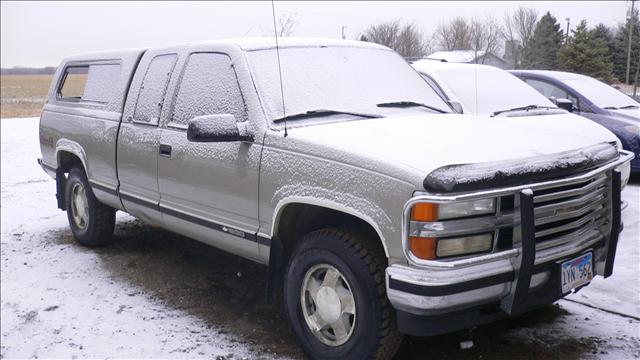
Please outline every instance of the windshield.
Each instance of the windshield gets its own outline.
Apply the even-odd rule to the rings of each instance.
[[[466,65],[448,69],[438,70],[438,75],[468,112],[476,114],[488,114],[506,109],[536,105],[542,107],[557,107],[534,89],[506,71],[487,66]]]
[[[609,107],[621,108],[627,106],[638,106],[639,104],[630,97],[608,85],[595,79],[587,77],[576,78],[563,80],[563,82],[577,91],[596,105],[601,108],[611,108]]]
[[[301,47],[280,49],[280,56],[286,115],[290,116],[320,109],[327,110],[378,115],[405,114],[414,112],[436,114],[436,112],[420,106],[404,107],[379,107],[378,104],[397,102],[413,102],[451,111],[448,106],[400,56],[390,50],[353,47],[334,47]],[[277,54],[275,49],[248,51],[248,57],[255,81],[268,117],[272,121],[283,117],[282,102],[278,72]]]

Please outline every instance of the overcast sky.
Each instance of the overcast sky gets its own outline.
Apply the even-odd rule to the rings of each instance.
[[[99,50],[160,45],[179,42],[234,37],[273,35],[273,23],[270,2],[95,2],[24,2],[1,1],[1,67],[57,65],[63,58],[72,54]],[[584,18],[592,25],[602,22],[612,27],[623,22],[630,1],[532,1],[412,2],[365,2],[275,2],[276,15],[292,14],[296,21],[293,31],[293,36],[331,37],[340,38],[342,26],[346,26],[345,35],[353,40],[371,23],[400,19],[416,23],[426,35],[431,35],[438,24],[456,16],[481,17],[493,15],[501,19],[505,13],[521,5],[536,8],[541,14],[548,10],[566,27],[565,18],[570,17],[572,26]]]

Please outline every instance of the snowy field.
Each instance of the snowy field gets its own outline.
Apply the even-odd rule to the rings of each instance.
[[[1,324],[1,358],[107,358],[161,358],[276,359],[301,357],[280,309],[263,301],[266,268],[221,252],[191,240],[145,225],[119,212],[114,244],[108,247],[92,250],[76,246],[68,229],[66,214],[56,208],[54,183],[36,163],[39,152],[37,119],[1,119]],[[623,359],[640,358],[640,181],[636,180],[624,190],[623,199],[630,204],[623,214],[625,230],[621,237],[613,276],[609,279],[596,278],[591,285],[554,305],[514,319],[434,338],[407,338],[397,358],[477,359],[482,358],[515,359],[543,358],[572,359],[580,358]],[[460,350],[459,342],[471,339],[475,344],[470,350]]]

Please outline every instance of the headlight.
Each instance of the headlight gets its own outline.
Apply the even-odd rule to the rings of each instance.
[[[412,220],[423,221],[434,221],[488,214],[492,214],[495,213],[495,206],[496,200],[492,198],[460,202],[439,204],[429,203],[417,203],[412,210]]]
[[[438,257],[444,257],[490,251],[492,247],[493,233],[457,237],[453,238],[439,239],[435,237],[429,237],[421,236],[421,229],[429,226],[433,229],[442,226],[439,222],[448,220],[482,215],[495,214],[496,208],[496,198],[487,198],[460,202],[438,204],[432,203],[421,203],[415,204],[411,211],[412,229],[417,230],[409,236],[408,243],[409,249],[413,255],[421,259],[429,260]]]
[[[441,220],[455,218],[474,216],[476,215],[491,214],[495,213],[495,199],[481,199],[464,202],[460,202],[443,204],[438,205],[438,219]]]
[[[443,257],[474,253],[490,251],[492,247],[493,233],[489,233],[485,234],[471,236],[446,239],[441,239],[437,241],[437,246],[436,255],[439,257]]]

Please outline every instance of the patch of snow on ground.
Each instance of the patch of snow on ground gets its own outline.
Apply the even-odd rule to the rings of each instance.
[[[52,232],[64,230],[68,227],[66,214],[56,208],[54,183],[35,162],[40,155],[38,140],[38,119],[1,119],[1,197],[1,263],[1,358],[69,358],[73,357],[90,358],[122,357],[127,358],[184,358],[225,356],[232,354],[239,358],[256,356],[222,331],[212,328],[194,316],[172,309],[141,294],[136,289],[110,278],[109,272],[102,269],[100,258],[90,250],[69,245],[52,243]],[[119,220],[129,216],[118,213]]]

